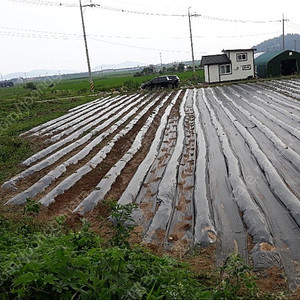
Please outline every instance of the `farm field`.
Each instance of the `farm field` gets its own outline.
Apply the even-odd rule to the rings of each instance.
[[[15,86],[8,89],[0,88],[0,101],[2,100],[6,101],[10,99],[15,100],[19,100],[26,97],[31,97],[32,90],[28,89],[25,85],[29,84],[33,89],[33,96],[37,101],[52,100],[52,101],[66,99],[66,97],[70,97],[86,96],[89,92],[89,82],[87,78],[66,79],[62,76],[55,76],[51,77],[40,78],[38,81],[32,81],[29,79],[22,84],[16,84]],[[124,74],[120,74],[105,75],[97,75],[93,77],[95,92],[108,92],[124,90],[129,91],[135,90],[139,88],[141,84],[160,75],[156,73],[154,74],[136,76],[132,73]],[[188,86],[195,82],[204,81],[204,75],[203,70],[197,70],[197,76],[195,79],[192,71],[180,72],[170,72],[165,74],[173,74],[178,76],[184,86]]]
[[[10,205],[24,204],[29,197],[48,207],[49,214],[56,215],[66,214],[101,215],[100,203],[114,197],[121,204],[134,202],[139,206],[132,214],[146,243],[162,245],[167,250],[175,249],[184,252],[193,247],[216,245],[217,264],[221,265],[230,253],[239,252],[247,262],[252,262],[255,268],[283,267],[291,290],[300,285],[300,150],[300,79],[214,87],[139,94],[111,96],[92,101],[72,109],[65,115],[24,132],[22,138],[43,145],[43,149],[22,162],[23,170],[2,185],[3,202]]]

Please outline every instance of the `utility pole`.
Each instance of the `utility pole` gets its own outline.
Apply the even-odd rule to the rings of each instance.
[[[282,44],[283,50],[284,52],[285,48],[285,40],[284,35],[285,37],[284,28],[285,30],[284,25],[284,13],[282,19],[282,23],[283,27],[282,25],[283,32],[282,36],[283,36]]]
[[[196,74],[195,69],[194,53],[193,44],[192,30],[191,21],[190,7],[191,8],[190,6],[188,9],[189,26],[190,34],[191,50],[192,56],[193,72],[194,76]]]
[[[284,52],[285,49],[285,21],[289,21],[288,19],[284,19],[284,13],[282,16],[282,28],[283,32],[282,37],[282,46]]]
[[[82,0],[79,0],[81,16],[83,31],[84,40],[85,44],[86,55],[88,67],[89,76],[90,84],[90,88],[91,92],[94,92],[94,86],[93,82],[91,69],[89,55],[87,40],[85,28],[85,26],[83,14],[83,7],[81,1]],[[90,5],[84,5],[87,6],[92,6],[92,4]]]

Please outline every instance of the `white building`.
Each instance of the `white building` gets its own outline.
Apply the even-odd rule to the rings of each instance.
[[[254,53],[255,49],[236,49],[234,50],[222,50],[223,54],[204,56],[202,58],[201,64],[204,68],[205,80],[206,83],[212,83],[253,78],[255,76],[254,59]]]

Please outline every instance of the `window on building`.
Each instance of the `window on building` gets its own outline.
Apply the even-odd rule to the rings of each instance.
[[[243,65],[242,68],[242,70],[251,70],[251,65]]]
[[[237,61],[246,61],[247,59],[247,53],[237,53],[236,57],[237,59]]]
[[[231,65],[229,64],[225,64],[227,65],[220,65],[220,74],[222,75],[231,74]]]

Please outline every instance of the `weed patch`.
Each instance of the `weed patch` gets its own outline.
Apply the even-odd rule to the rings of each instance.
[[[158,257],[140,248],[108,247],[103,246],[102,239],[97,235],[90,231],[88,222],[84,219],[81,231],[64,233],[60,230],[42,230],[38,231],[28,228],[25,234],[23,226],[18,226],[1,217],[0,222],[0,289],[1,299],[13,299],[17,298],[24,299],[210,299],[211,293],[200,284],[186,266],[169,257]]]

